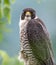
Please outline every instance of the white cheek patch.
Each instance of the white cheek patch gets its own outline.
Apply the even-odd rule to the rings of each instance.
[[[25,17],[25,20],[31,20],[31,17]]]

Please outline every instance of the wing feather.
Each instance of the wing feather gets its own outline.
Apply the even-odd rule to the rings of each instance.
[[[51,42],[50,41],[48,32],[43,22],[38,18],[39,19],[33,19],[30,21],[29,22],[27,25],[27,34],[30,46],[32,49],[33,55],[34,55],[36,59],[38,59],[41,64],[46,65],[53,65],[52,56],[50,55],[54,54],[52,52]],[[51,50],[51,54],[50,52]]]

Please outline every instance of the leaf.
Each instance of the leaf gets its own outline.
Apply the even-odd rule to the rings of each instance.
[[[5,22],[0,22],[0,32],[4,32],[3,31],[5,25]]]
[[[9,6],[10,6],[10,0],[4,0],[4,5]]]
[[[15,4],[15,0],[11,0],[13,4],[14,2]]]
[[[8,23],[11,24],[11,14],[9,13],[7,17]]]
[[[0,50],[0,56],[2,56],[4,58],[8,58],[9,57],[5,51]]]
[[[17,58],[19,58],[17,56],[13,57],[11,57],[4,51],[0,50],[0,56],[4,59],[2,61],[2,65],[24,65],[24,63],[19,61]]]
[[[3,0],[0,0],[0,4],[2,1]]]
[[[11,24],[11,19],[10,8],[6,7],[4,9],[4,15],[7,19],[9,24]]]
[[[10,8],[8,7],[4,7],[3,12],[4,10],[4,16],[7,17],[8,15],[9,13],[10,15]]]
[[[2,18],[3,14],[3,10],[0,4],[0,20]]]
[[[2,24],[6,25],[6,21],[2,20],[0,22],[0,26]]]
[[[7,65],[9,61],[9,57],[7,53],[4,51],[0,50],[0,56],[2,57],[3,61],[2,60],[2,65]]]

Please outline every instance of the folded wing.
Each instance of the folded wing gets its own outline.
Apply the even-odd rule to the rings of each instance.
[[[38,18],[36,19],[34,19],[30,20],[28,24],[27,25],[27,34],[30,46],[32,49],[33,54],[37,60],[42,64],[40,65],[54,65],[53,62],[53,53],[50,40],[48,32],[43,22]]]

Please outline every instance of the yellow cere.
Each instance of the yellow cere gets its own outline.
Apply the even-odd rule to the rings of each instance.
[[[31,15],[31,13],[30,12],[26,12],[26,15]]]

